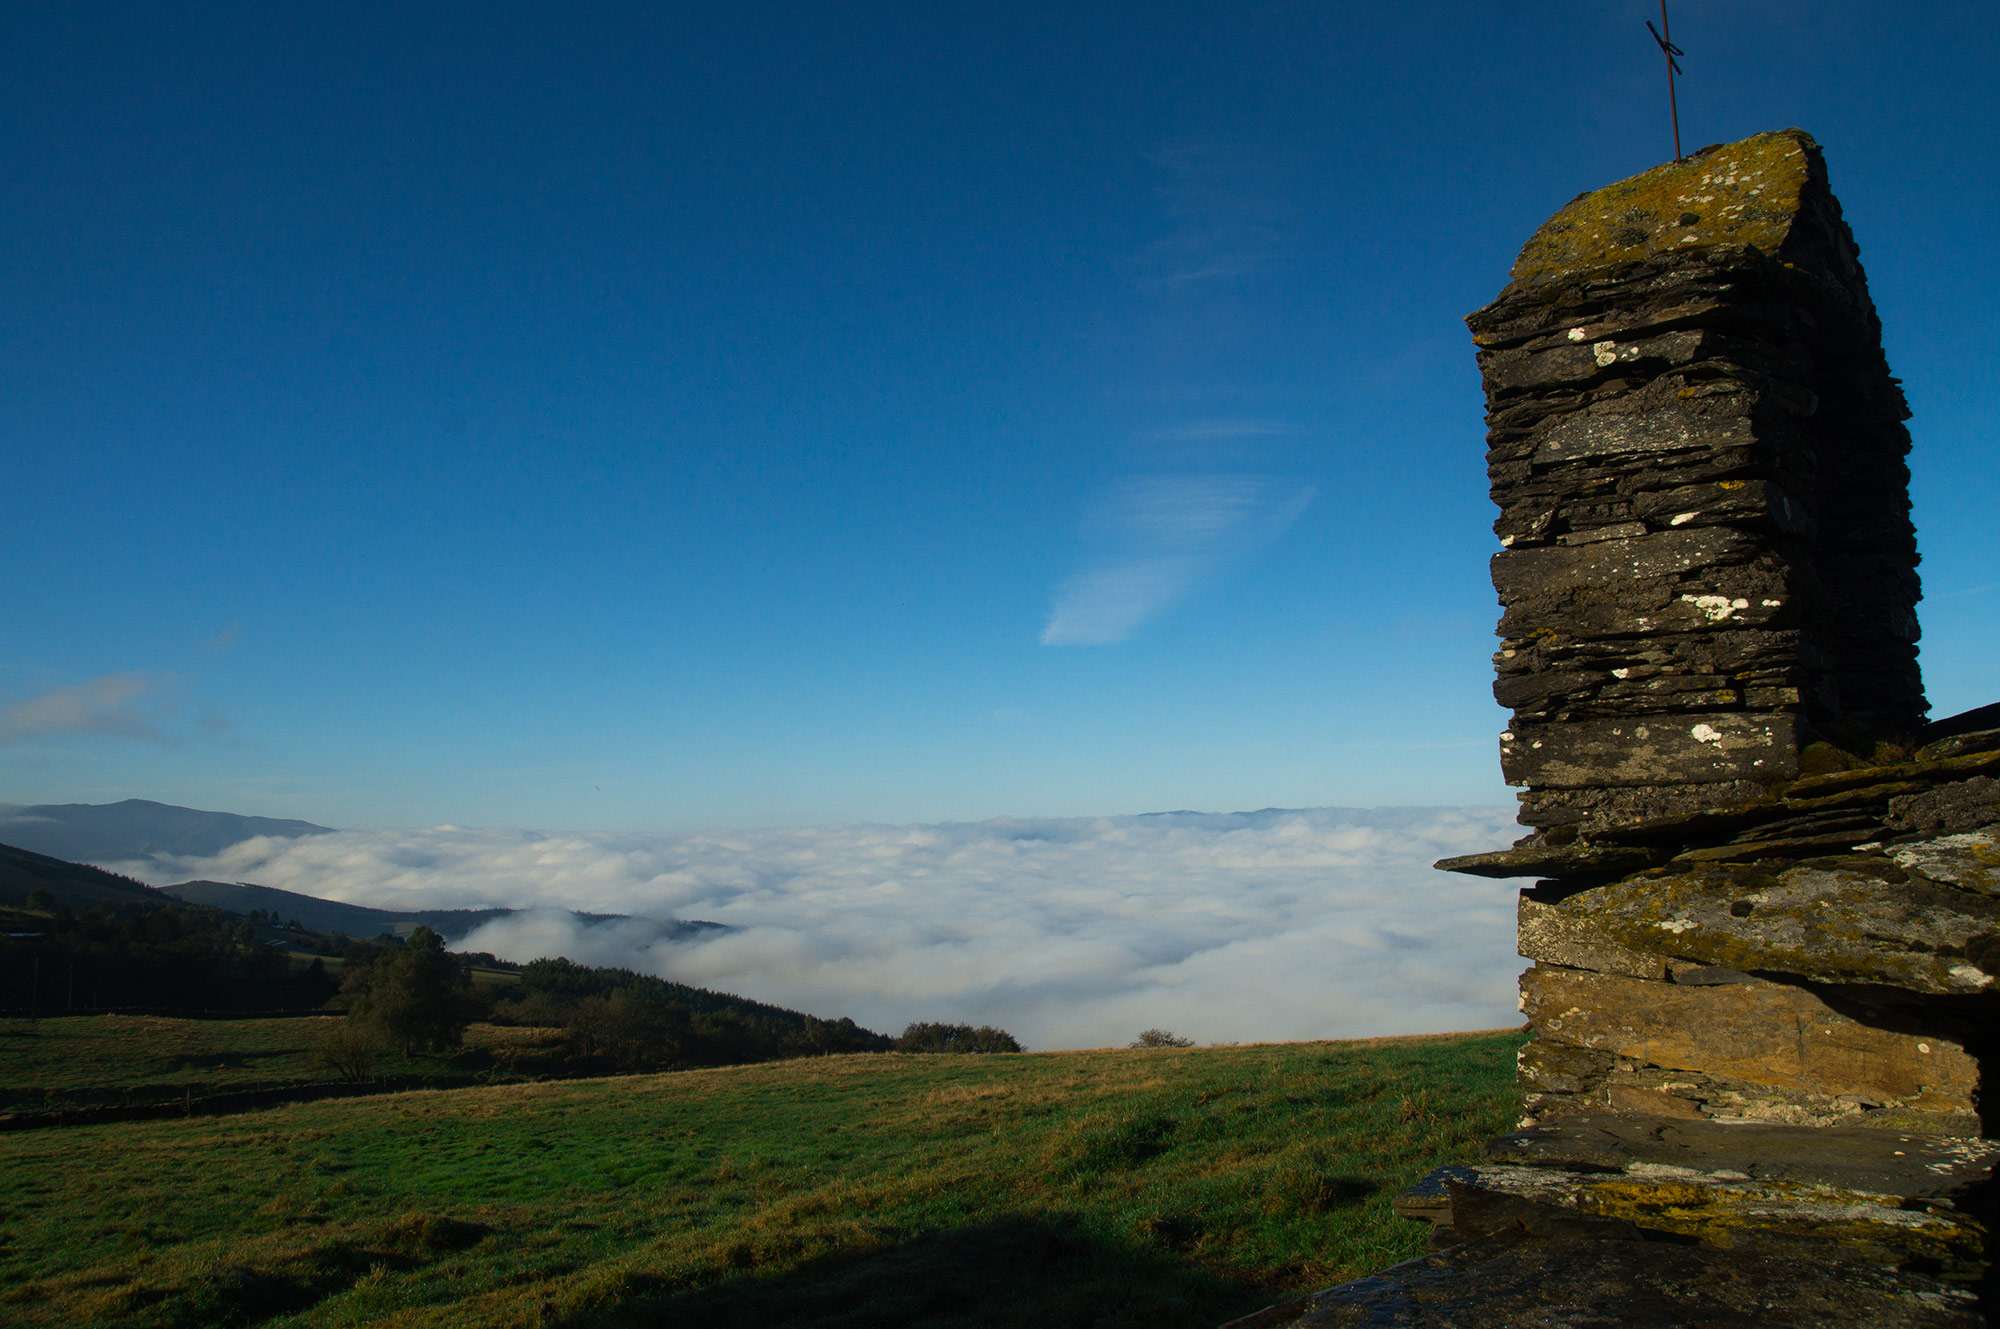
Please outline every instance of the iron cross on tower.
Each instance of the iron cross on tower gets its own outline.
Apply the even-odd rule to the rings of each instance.
[[[1666,0],[1661,0],[1662,15],[1660,28],[1656,30],[1648,19],[1646,25],[1667,61],[1670,111],[1672,119],[1676,162],[1683,160],[1678,124],[1677,104],[1674,79],[1682,73],[1676,58],[1685,53],[1671,42],[1667,15]]]

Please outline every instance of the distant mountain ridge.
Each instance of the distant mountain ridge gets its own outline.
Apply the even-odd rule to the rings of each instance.
[[[357,905],[250,883],[193,880],[156,888],[100,869],[102,865],[152,861],[157,869],[160,857],[210,857],[250,838],[293,838],[334,832],[311,822],[199,810],[134,798],[116,804],[0,805],[0,903],[23,900],[32,889],[47,890],[61,908],[79,910],[98,905],[157,906],[173,901],[247,914],[256,909],[314,931],[369,938],[388,933],[406,935],[418,925],[428,926],[454,945],[485,924],[527,912],[511,907],[394,910]],[[718,923],[560,910],[587,926],[612,924],[649,930],[655,939],[674,939],[727,927]]]
[[[79,804],[16,806],[0,805],[0,841],[40,854],[63,860],[99,864],[126,863],[163,856],[208,857],[249,839],[260,837],[292,838],[329,833],[334,829],[303,821],[200,810],[138,799],[103,805]]]

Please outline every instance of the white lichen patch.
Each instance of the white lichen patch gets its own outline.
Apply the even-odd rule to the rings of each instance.
[[[1990,826],[1973,831],[1950,835],[1894,848],[1890,855],[1898,865],[1932,880],[1986,893],[2000,893],[2000,826]]]
[[[1706,595],[1684,594],[1680,598],[1683,602],[1692,603],[1710,622],[1720,622],[1726,620],[1734,613],[1749,607],[1749,601],[1744,598],[1732,598],[1720,595]]]

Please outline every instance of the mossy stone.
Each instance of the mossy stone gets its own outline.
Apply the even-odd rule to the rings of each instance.
[[[1796,128],[1758,134],[1740,142],[1708,148],[1689,157],[1579,196],[1541,227],[1522,250],[1510,274],[1516,282],[1529,285],[1572,278],[1588,270],[1619,267],[1665,255],[1724,246],[1751,246],[1774,254],[1790,234],[1818,149],[1811,137]]]

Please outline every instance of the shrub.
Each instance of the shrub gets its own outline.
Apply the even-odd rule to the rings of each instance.
[[[1136,1048],[1180,1048],[1191,1047],[1195,1044],[1193,1039],[1182,1037],[1169,1030],[1157,1028],[1150,1028],[1141,1032],[1130,1046]]]
[[[315,1064],[343,1079],[358,1082],[372,1078],[378,1061],[385,1049],[384,1042],[379,1032],[363,1023],[344,1018],[322,1033],[315,1041],[312,1055]]]

